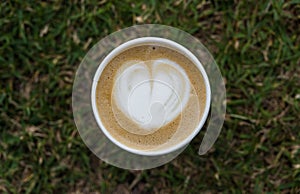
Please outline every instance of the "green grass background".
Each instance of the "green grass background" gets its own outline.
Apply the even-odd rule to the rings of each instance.
[[[96,1],[79,0],[69,4],[64,1],[54,1],[50,3],[37,1],[1,1],[0,8],[0,193],[235,193],[300,193],[300,55],[300,0],[283,1],[279,0],[253,1],[192,1],[188,0],[158,1],[153,0],[141,1],[110,1],[106,0]],[[142,171],[129,171],[117,168],[101,161],[90,152],[81,139],[73,122],[71,106],[72,85],[75,73],[82,59],[89,49],[103,37],[117,30],[130,26],[145,23],[153,23],[170,25],[191,33],[202,41],[214,56],[226,81],[227,97],[227,111],[226,120],[220,136],[212,150],[204,156],[199,157],[196,153],[202,137],[198,136],[182,154],[170,163],[154,169]]]

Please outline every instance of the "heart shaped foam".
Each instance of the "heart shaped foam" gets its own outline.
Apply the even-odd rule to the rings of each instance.
[[[186,105],[189,99],[191,86],[188,76],[182,67],[173,61],[166,59],[155,59],[157,60],[143,61],[132,60],[125,62],[117,72],[113,89],[113,99],[119,110],[143,130],[138,132],[127,130],[132,133],[144,134],[148,134],[152,133],[176,119]]]

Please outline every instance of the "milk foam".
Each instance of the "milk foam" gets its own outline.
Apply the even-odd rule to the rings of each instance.
[[[117,72],[114,80],[113,95],[113,99],[118,108],[131,120],[145,131],[138,133],[142,134],[150,134],[174,120],[180,115],[189,100],[191,87],[190,81],[184,69],[175,62],[165,58],[159,58],[159,59],[147,61],[136,60],[132,60],[124,62]]]

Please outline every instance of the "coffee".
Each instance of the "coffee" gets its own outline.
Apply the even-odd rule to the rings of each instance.
[[[139,150],[158,150],[168,148],[177,144],[187,138],[197,127],[204,111],[206,103],[206,94],[205,83],[201,73],[195,64],[187,57],[179,52],[165,46],[159,45],[156,43],[146,43],[142,45],[137,45],[122,52],[109,61],[99,78],[96,89],[96,104],[101,121],[111,136],[119,142],[131,148]]]

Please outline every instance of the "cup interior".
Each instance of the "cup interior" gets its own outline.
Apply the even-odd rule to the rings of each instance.
[[[166,154],[173,152],[185,146],[196,136],[203,126],[207,118],[209,112],[211,101],[211,90],[209,80],[204,68],[201,63],[195,55],[190,51],[181,45],[171,40],[162,38],[154,37],[145,37],[141,38],[134,39],[124,43],[117,47],[108,54],[100,64],[95,74],[93,79],[91,95],[92,109],[97,123],[102,131],[106,136],[109,140],[122,149],[135,154],[149,156],[154,156]],[[198,125],[189,136],[174,146],[161,149],[154,150],[152,149],[148,151],[146,150],[140,150],[129,147],[118,141],[110,134],[103,124],[99,115],[98,109],[96,105],[96,90],[98,81],[104,69],[107,65],[114,57],[128,49],[137,46],[149,44],[149,43],[158,45],[163,46],[176,51],[184,55],[195,64],[201,73],[204,81],[206,92],[206,101],[203,114]]]

